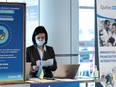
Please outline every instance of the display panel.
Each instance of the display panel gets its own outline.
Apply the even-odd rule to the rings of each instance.
[[[96,27],[97,31],[97,36],[98,44],[97,42],[98,48],[99,68],[100,74],[100,78],[102,78],[106,79],[106,82],[100,84],[103,85],[100,87],[105,87],[107,86],[112,87],[116,87],[116,41],[115,43],[116,39],[116,14],[115,16],[116,12],[116,3],[115,5],[116,1],[114,0],[96,0],[96,9],[97,13],[96,11],[97,29]],[[97,62],[96,64],[98,64]]]
[[[0,5],[0,80],[1,84],[3,82],[17,82],[24,81],[24,70],[25,54],[25,16],[26,18],[25,13],[25,8],[26,4],[24,3],[5,3],[1,2]]]

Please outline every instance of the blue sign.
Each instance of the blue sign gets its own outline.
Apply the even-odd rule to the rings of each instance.
[[[24,42],[25,24],[24,20],[25,14],[25,4],[23,3],[0,3],[0,82],[11,81],[20,81],[24,80],[23,67],[24,59]]]
[[[78,81],[72,81],[68,82],[59,82],[47,83],[35,84],[31,84],[30,87],[81,87],[78,85],[80,85]]]

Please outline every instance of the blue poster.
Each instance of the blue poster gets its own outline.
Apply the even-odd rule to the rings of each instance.
[[[0,82],[11,81],[20,81],[18,80],[23,81],[24,79],[23,68],[24,58],[24,34],[25,24],[24,20],[25,14],[25,4],[23,3],[0,3]]]

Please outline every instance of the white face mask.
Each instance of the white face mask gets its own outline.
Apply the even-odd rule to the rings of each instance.
[[[45,40],[39,41],[40,40],[36,40],[36,42],[38,46],[42,46],[45,42]]]

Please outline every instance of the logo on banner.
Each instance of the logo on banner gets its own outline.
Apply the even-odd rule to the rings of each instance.
[[[106,9],[108,10],[112,8],[111,6],[106,6],[102,5],[99,7],[103,10],[107,10]]]
[[[116,10],[116,6],[109,6],[107,5],[103,6],[105,5],[100,5],[100,8],[103,10]]]
[[[0,47],[4,47],[5,46],[10,42],[12,34],[9,26],[4,23],[1,23],[0,21]]]

